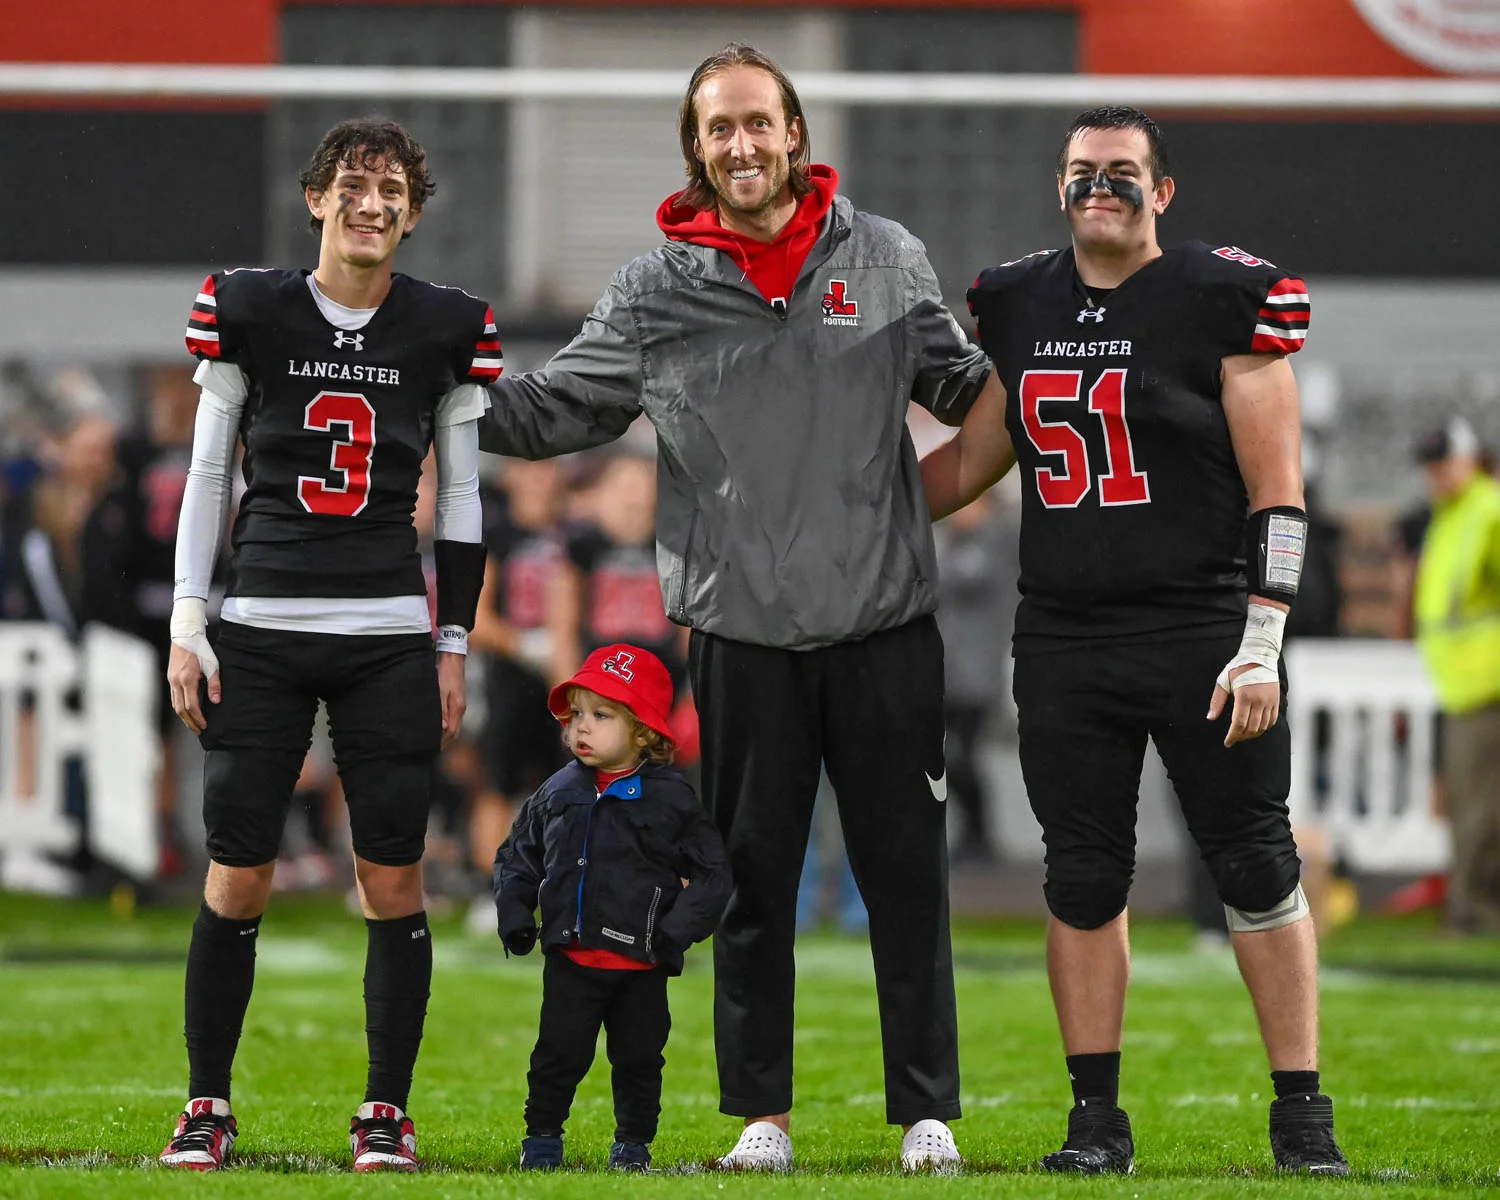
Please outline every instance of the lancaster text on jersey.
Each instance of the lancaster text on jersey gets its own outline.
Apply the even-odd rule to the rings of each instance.
[[[1037,356],[1082,357],[1092,357],[1109,356],[1127,357],[1132,355],[1132,341],[1123,339],[1094,341],[1036,341],[1033,353]]]
[[[400,369],[334,362],[303,360],[300,364],[294,359],[289,359],[288,374],[296,376],[356,381],[400,386]]]

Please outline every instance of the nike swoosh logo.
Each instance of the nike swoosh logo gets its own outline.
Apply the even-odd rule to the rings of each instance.
[[[940,803],[945,802],[947,794],[946,773],[945,771],[934,779],[928,772],[927,776],[930,789],[935,800]]]

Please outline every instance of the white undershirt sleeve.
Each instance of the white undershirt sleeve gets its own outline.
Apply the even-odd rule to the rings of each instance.
[[[437,404],[435,414],[435,426],[441,427],[480,419],[491,405],[490,397],[486,387],[476,383],[462,383],[442,397]]]
[[[233,364],[202,362],[194,377],[202,389],[196,417],[191,461],[180,514],[175,555],[174,600],[193,597],[205,601],[230,502],[234,451],[248,388],[242,372]]]

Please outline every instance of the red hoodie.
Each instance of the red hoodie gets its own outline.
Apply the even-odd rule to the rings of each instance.
[[[770,304],[778,300],[785,306],[806,258],[816,240],[839,183],[837,173],[829,166],[814,163],[804,170],[813,191],[800,200],[791,219],[772,242],[764,242],[726,229],[721,223],[717,207],[702,210],[679,204],[680,192],[664,200],[657,210],[657,223],[668,238],[709,246],[729,254]]]

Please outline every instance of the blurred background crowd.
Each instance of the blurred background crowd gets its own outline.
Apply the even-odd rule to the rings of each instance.
[[[95,622],[141,637],[165,658],[175,535],[198,397],[180,341],[182,320],[203,274],[230,265],[312,265],[294,177],[300,158],[333,119],[375,108],[406,122],[428,148],[440,189],[400,268],[494,300],[509,370],[537,365],[567,339],[616,266],[658,241],[650,214],[680,180],[671,101],[258,100],[159,102],[1,95],[0,152],[27,180],[0,235],[0,620],[48,623],[74,637]],[[1500,432],[1500,246],[1472,208],[1500,179],[1496,156],[1472,151],[1495,131],[1496,109],[1456,114],[1163,112],[1180,190],[1162,237],[1234,241],[1306,275],[1313,295],[1312,332],[1298,362],[1312,545],[1289,632],[1295,639],[1411,639],[1418,561],[1446,462],[1490,474]],[[142,0],[130,16],[98,0],[62,0],[7,18],[0,60],[682,69],[733,37],[752,42],[798,72],[837,70],[1434,77],[1500,71],[1500,60],[1443,58],[1415,33],[1405,39],[1375,1],[1014,0],[968,3],[682,5],[223,1],[206,23],[177,0]],[[686,633],[666,620],[655,575],[653,437],[639,428],[609,452],[538,464],[487,460],[483,482],[490,563],[470,660],[470,709],[462,740],[445,754],[427,864],[432,899],[486,914],[488,865],[516,804],[561,761],[544,694],[595,646],[624,639],[654,648],[678,679],[679,764],[693,769],[696,721],[683,684]],[[855,204],[900,220],[922,237],[955,312],[976,270],[1062,240],[1051,175],[1057,140],[1078,107],[844,105],[808,104],[814,158],[835,164]],[[948,737],[955,908],[1039,912],[1040,849],[1014,755],[1007,638],[1015,604],[1018,485],[1013,478],[938,529],[948,666]],[[128,886],[190,895],[202,877],[198,746],[171,715],[161,688],[157,871]],[[309,753],[277,875],[278,888],[349,887],[346,825],[326,736]],[[1199,912],[1206,931],[1223,926],[1184,850],[1164,776],[1148,764],[1142,797],[1141,860],[1136,905]],[[1445,878],[1419,864],[1371,880],[1310,824],[1303,839],[1333,919],[1365,905],[1441,903]],[[804,876],[803,923],[858,928],[863,916],[824,803]],[[21,869],[0,828],[0,880],[7,886],[109,890],[125,878],[86,845]],[[0,778],[0,803],[30,799],[26,698],[0,685]],[[1421,808],[1442,804],[1440,762],[1418,764]],[[82,775],[70,773],[63,807],[87,820]],[[1462,26],[1460,7],[1429,0],[1405,6]],[[919,451],[945,435],[919,412],[911,423]],[[1480,840],[1492,875],[1500,871],[1500,842]],[[1312,745],[1332,763],[1326,720]],[[430,538],[430,486],[417,519]]]

